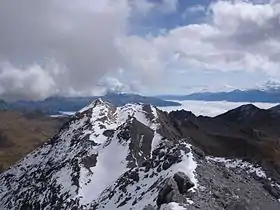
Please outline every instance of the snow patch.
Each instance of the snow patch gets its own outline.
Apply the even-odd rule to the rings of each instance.
[[[160,209],[161,210],[187,210],[187,209],[181,206],[180,205],[180,204],[174,202],[170,202],[172,203],[164,204],[162,205]]]
[[[72,180],[71,173],[71,168],[68,166],[64,166],[66,167],[63,167],[53,175],[52,180],[52,182],[57,182],[61,187],[61,191],[59,192],[63,194],[69,192],[72,194],[76,193],[75,192],[75,188],[72,185],[72,183],[71,178]]]
[[[163,137],[156,131],[155,130],[154,135],[152,142],[151,149],[151,155],[152,153],[159,145]]]
[[[198,180],[197,180],[195,171],[197,166],[197,164],[192,153],[191,146],[192,145],[188,144],[184,143],[189,150],[190,148],[190,152],[186,154],[185,153],[181,151],[182,157],[182,161],[175,166],[175,170],[178,171],[184,172],[190,179],[194,184],[195,186],[192,190],[198,187]]]
[[[81,204],[87,204],[98,198],[104,189],[105,189],[115,182],[119,177],[123,173],[128,170],[127,167],[126,157],[128,156],[128,143],[124,144],[124,145],[119,143],[116,134],[112,139],[111,139],[103,145],[96,149],[97,155],[98,153],[96,166],[90,168],[90,172],[87,168],[81,167],[80,180],[80,186],[79,193],[78,197],[81,197]]]
[[[104,105],[103,104],[108,102],[102,102],[104,101],[100,98],[96,100],[86,106],[78,111],[80,113],[82,113],[86,111],[95,107],[100,104],[100,105]]]
[[[267,178],[265,171],[259,166],[255,166],[252,164],[246,161],[244,161],[240,159],[228,159],[221,157],[211,157],[209,156],[205,159],[212,161],[222,163],[224,163],[227,168],[239,168],[244,170],[248,173],[255,173],[258,177],[263,178]]]
[[[125,122],[128,118],[133,117],[137,119],[137,121],[138,121],[145,125],[149,127],[151,125],[151,121],[148,119],[147,118],[147,112],[143,110],[143,105],[141,104],[127,104],[122,107],[119,107],[117,108],[118,124],[121,124]]]

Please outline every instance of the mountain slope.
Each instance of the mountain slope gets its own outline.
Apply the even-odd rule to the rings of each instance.
[[[276,106],[270,108],[269,110],[275,113],[280,113],[280,105],[276,105]]]
[[[54,135],[59,129],[62,125],[65,119],[61,118],[53,118],[46,116],[41,113],[33,113],[25,114],[18,112],[7,110],[0,110],[0,171],[5,170],[37,147],[45,142]]]
[[[206,154],[223,157],[248,159],[254,162],[262,163],[263,166],[269,166],[280,172],[280,165],[279,161],[280,155],[280,133],[279,129],[280,123],[280,115],[270,110],[259,109],[259,108],[251,104],[246,104],[215,117],[205,117],[201,116],[197,117],[191,113],[186,111],[179,111],[171,112],[170,117],[175,121],[173,122],[184,137],[190,137],[191,143],[201,148]]]
[[[0,174],[0,209],[82,209],[97,210],[101,209],[110,210],[116,209],[125,210],[154,210],[203,209],[207,210],[214,209],[263,209],[278,210],[280,206],[280,192],[279,177],[273,175],[269,169],[249,159],[247,161],[238,156],[215,157],[215,153],[207,153],[213,149],[212,145],[207,145],[208,139],[205,133],[198,139],[190,128],[195,128],[197,132],[201,132],[201,120],[191,113],[183,111],[169,114],[158,110],[155,106],[140,104],[126,104],[120,108],[99,99],[79,111],[61,128],[60,132],[46,143],[32,152],[14,166]],[[214,144],[220,144],[219,150],[224,150],[222,142],[217,140]],[[209,146],[208,150],[202,151],[199,147],[203,149]]]
[[[118,205],[122,209],[140,209],[149,203],[155,202],[157,193],[153,193],[165,178],[171,176],[178,171],[185,171],[195,183],[194,173],[195,165],[188,145],[178,142],[178,138],[175,130],[170,129],[164,113],[149,105],[133,105],[129,104],[119,108],[101,100],[97,100],[76,114],[61,130],[56,136],[20,161],[14,167],[0,175],[2,185],[0,189],[1,209],[37,208],[42,209],[65,208],[69,209],[74,206],[99,209],[106,205],[108,209],[115,209]],[[129,186],[124,190],[124,185],[132,185],[127,179],[138,180],[137,185]],[[131,193],[139,188],[139,194],[132,197]],[[160,182],[153,176],[158,176],[162,178]],[[165,157],[161,156],[166,152],[170,154]]]

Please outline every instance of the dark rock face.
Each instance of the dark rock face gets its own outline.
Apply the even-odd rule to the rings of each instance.
[[[163,186],[158,195],[157,201],[157,205],[160,206],[163,204],[167,204],[171,202],[176,202],[183,203],[184,201],[184,197],[180,194],[179,189],[177,184],[173,178],[168,178],[165,182],[164,186]]]
[[[92,167],[96,166],[97,158],[98,154],[92,154],[92,155],[84,157],[82,160],[82,164],[83,163],[85,167],[89,169],[91,167]]]
[[[103,133],[104,136],[108,137],[112,137],[115,131],[113,130],[105,130]]]
[[[199,158],[204,159],[205,158],[205,154],[200,148],[193,146],[191,148],[192,150]]]
[[[194,187],[194,185],[190,179],[182,172],[176,172],[173,177],[169,178],[165,181],[164,185],[159,192],[157,200],[157,205],[160,206],[163,204],[167,204],[171,202],[184,203],[185,199],[184,195],[190,188]]]
[[[265,183],[263,187],[263,188],[269,192],[270,194],[271,195],[277,199],[280,199],[280,189],[278,187],[274,186],[270,185],[272,184],[266,183]]]
[[[129,130],[129,132],[133,141],[131,141],[129,146],[130,150],[130,152],[127,158],[129,161],[129,167],[134,167],[137,165],[141,165],[143,161],[149,159],[151,151],[151,146],[154,135],[154,131],[148,127],[139,122],[137,119],[132,119]],[[136,158],[136,163],[135,161]]]
[[[182,172],[178,172],[174,174],[173,178],[177,184],[178,188],[179,188],[179,192],[182,194],[187,193],[187,192],[190,188],[194,187],[194,184],[186,174]]]
[[[163,167],[162,165],[163,170],[167,170],[169,168],[179,160],[180,153],[178,152],[180,151],[175,151],[174,153],[170,154],[166,154],[164,158]]]
[[[148,205],[147,206],[142,209],[144,210],[156,210],[156,208],[155,208],[151,205],[150,204]]]

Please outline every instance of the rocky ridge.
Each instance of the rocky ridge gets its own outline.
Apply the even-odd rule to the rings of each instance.
[[[75,114],[61,129],[57,135],[0,175],[0,209],[91,209],[95,210],[104,209],[110,210],[115,209],[130,210],[137,209],[144,210],[221,209],[270,209],[275,210],[280,208],[280,186],[277,176],[271,176],[266,169],[254,162],[232,157],[216,157],[199,145],[202,143],[192,137],[193,128],[200,128],[201,121],[190,112],[169,114],[161,111],[154,106],[142,104],[128,104],[121,107],[117,107],[105,101],[98,99]]]
[[[59,133],[39,148],[34,151],[8,170],[0,175],[1,185],[0,189],[1,209],[70,209],[74,208],[85,209],[142,209],[148,204],[156,204],[158,191],[168,178],[179,172],[185,172],[195,184],[194,172],[196,165],[192,157],[190,146],[184,142],[179,142],[178,134],[167,119],[167,115],[151,105],[129,104],[122,107],[116,107],[109,103],[100,100],[96,100],[88,106],[79,111],[71,120],[62,127]],[[165,201],[159,201],[159,205]]]

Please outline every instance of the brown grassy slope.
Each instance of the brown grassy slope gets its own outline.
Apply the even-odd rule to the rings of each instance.
[[[11,111],[0,111],[0,169],[4,170],[22,158],[27,154],[46,141],[56,133],[59,129],[62,124],[63,120],[62,118],[53,118],[46,116],[44,116],[39,113],[28,114],[28,115],[17,112]]]

